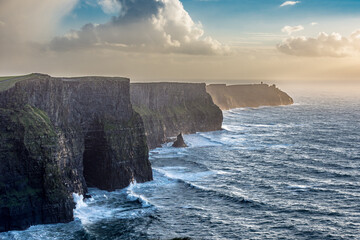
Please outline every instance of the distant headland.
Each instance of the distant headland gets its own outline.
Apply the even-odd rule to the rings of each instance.
[[[55,78],[45,74],[35,74],[21,76],[0,78],[0,206],[0,232],[12,230],[21,230],[36,224],[58,223],[73,221],[73,193],[86,195],[88,186],[110,191],[123,188],[135,181],[144,182],[153,180],[151,165],[149,159],[149,149],[155,148],[181,133],[187,134],[191,133],[221,130],[223,118],[222,109],[245,107],[269,106],[293,104],[292,98],[274,86],[264,84],[254,85],[211,85],[207,86],[203,83],[138,83],[130,84],[130,79],[117,77],[99,77],[95,76],[67,78]]]
[[[290,105],[294,103],[293,99],[286,93],[282,91],[274,85],[270,85],[262,83],[260,84],[237,85],[215,84],[208,85],[206,89],[208,93],[212,96],[213,102],[223,110],[227,110],[235,108],[249,107],[272,106],[286,105]]]

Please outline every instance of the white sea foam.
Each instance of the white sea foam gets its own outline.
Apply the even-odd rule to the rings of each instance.
[[[209,140],[214,145],[207,145],[210,146],[229,146],[233,147],[245,143],[247,140],[247,135],[243,132],[245,132],[243,127],[241,126],[238,127],[228,126],[225,125],[225,131],[220,132],[200,133],[199,135]]]
[[[134,186],[135,188],[137,184],[136,181],[133,183],[132,183],[126,188],[127,198],[130,201],[139,201],[142,205],[145,208],[153,206],[144,196],[137,194],[134,191]]]
[[[162,145],[162,148],[158,148],[151,151],[150,154],[150,159],[162,158],[176,158],[183,157],[188,155],[188,150],[192,148],[208,147],[217,146],[222,146],[223,144],[219,139],[219,141],[214,137],[213,137],[216,132],[211,132],[207,133],[200,133],[185,135],[183,136],[185,142],[188,146],[188,148],[176,148],[172,147],[172,143],[166,143]]]
[[[214,141],[206,134],[202,133],[199,133],[195,134],[185,135],[184,138],[185,141],[190,148],[197,147],[217,146],[221,146],[223,144],[220,142]]]
[[[247,126],[245,126],[238,124],[237,125],[230,123],[223,123],[222,127],[225,131],[226,134],[234,134],[234,133],[238,135],[240,133],[244,133],[247,128]]]
[[[212,171],[192,172],[187,170],[189,169],[182,167],[170,167],[172,168],[166,167],[162,167],[164,168],[152,168],[156,171],[157,171],[162,174],[166,177],[171,179],[187,181],[196,181],[209,176],[216,174],[216,172]]]
[[[144,197],[140,195],[135,193],[133,189],[136,185],[136,182],[125,189],[112,192],[109,192],[93,188],[88,192],[92,195],[92,198],[87,200],[84,202],[83,196],[75,193],[73,195],[76,206],[74,210],[74,218],[80,220],[83,226],[90,225],[101,221],[104,219],[110,219],[115,218],[119,219],[137,217],[147,212],[142,209],[144,208],[148,208],[152,206],[148,200]],[[132,201],[139,201],[143,207],[140,208],[132,208],[130,209],[122,204],[120,203],[125,200]]]
[[[73,193],[73,197],[75,204],[76,202],[76,207],[74,210],[74,217],[80,220],[82,224],[88,224],[92,222],[93,222],[93,216],[97,213],[93,211],[95,210],[95,209],[88,206],[88,204],[84,202],[84,200],[83,195],[80,195],[76,193]]]
[[[80,195],[76,193],[73,193],[73,197],[74,201],[76,204],[76,206],[74,210],[74,217],[80,220],[82,224],[88,224],[93,222],[94,220],[94,216],[97,216],[97,213],[95,209],[88,206],[88,204],[84,202],[84,200],[83,195]]]
[[[84,200],[83,195],[80,195],[76,193],[73,193],[73,197],[74,201],[76,204],[76,209],[81,209],[81,208],[89,206],[84,202]]]
[[[307,189],[312,188],[310,186],[302,185],[291,185],[287,186],[287,188],[292,189],[298,190],[299,189]]]

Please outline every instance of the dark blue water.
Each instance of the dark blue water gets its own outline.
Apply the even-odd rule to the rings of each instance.
[[[360,239],[360,97],[356,94],[322,90],[292,91],[296,104],[292,106],[239,109],[224,112],[224,131],[186,135],[185,139],[190,147],[186,149],[174,149],[168,145],[151,152],[151,159],[154,170],[154,182],[133,185],[124,190],[111,193],[94,189],[89,190],[93,198],[85,202],[77,198],[78,205],[75,211],[76,219],[73,223],[31,227],[28,231],[0,234],[0,239],[169,239],[177,237],[189,237],[196,239]]]

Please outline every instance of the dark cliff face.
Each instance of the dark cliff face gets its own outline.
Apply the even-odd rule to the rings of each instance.
[[[58,146],[56,132],[45,113],[26,104],[23,108],[15,109],[4,109],[0,108],[0,130],[1,136],[0,140],[1,144],[0,157],[0,232],[15,229],[22,229],[37,223],[43,223],[66,222],[72,220],[72,212],[74,204],[63,181],[62,171],[67,171],[66,169],[62,169],[56,156]]]
[[[136,83],[131,85],[131,101],[135,109],[141,116],[144,122],[149,147],[154,148],[159,146],[167,141],[169,137],[175,137],[181,132],[185,134],[198,132],[215,131],[221,129],[223,119],[222,112],[213,102],[210,96],[206,91],[205,84],[177,83]]]
[[[288,105],[293,104],[293,99],[287,94],[279,89],[274,85],[270,86],[266,84],[239,85],[226,86],[225,84],[213,84],[207,86],[206,89],[211,96],[215,104],[219,106],[223,110],[227,110],[235,108],[248,107],[271,106]]]
[[[0,93],[0,131],[1,135],[0,176],[0,231],[5,231],[13,229],[23,229],[33,224],[65,222],[70,221],[73,217],[73,203],[71,193],[74,192],[82,194],[87,191],[87,185],[110,191],[128,186],[133,179],[140,182],[152,180],[151,166],[148,157],[148,150],[143,122],[140,116],[133,110],[130,102],[129,79],[117,78],[87,77],[81,78],[52,78],[46,75],[35,74],[23,81],[19,82],[13,87]]]

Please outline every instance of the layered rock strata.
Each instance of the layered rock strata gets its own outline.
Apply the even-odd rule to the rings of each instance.
[[[163,143],[169,141],[169,138],[176,137],[180,132],[187,134],[198,132],[216,131],[221,129],[223,118],[222,112],[214,103],[211,97],[206,91],[206,84],[188,83],[132,83],[130,88],[131,90],[131,101],[135,109],[141,116],[144,122],[149,148],[154,148],[158,147]]]
[[[277,88],[275,85],[260,84],[238,85],[232,85],[228,86],[224,84],[211,84],[206,87],[207,92],[210,94],[215,104],[219,106],[223,110],[227,110],[235,108],[248,107],[270,106],[289,105],[294,103],[293,99],[286,93]]]
[[[152,172],[150,163],[148,159],[148,150],[143,121],[138,113],[133,110],[130,100],[129,79],[119,78],[92,77],[74,78],[53,78],[47,75],[32,74],[12,87],[0,93],[0,231],[6,231],[14,229],[24,229],[33,224],[67,222],[72,220],[74,204],[72,197],[73,192],[84,194],[87,190],[87,185],[110,191],[128,186],[131,181],[143,182],[152,180]]]

